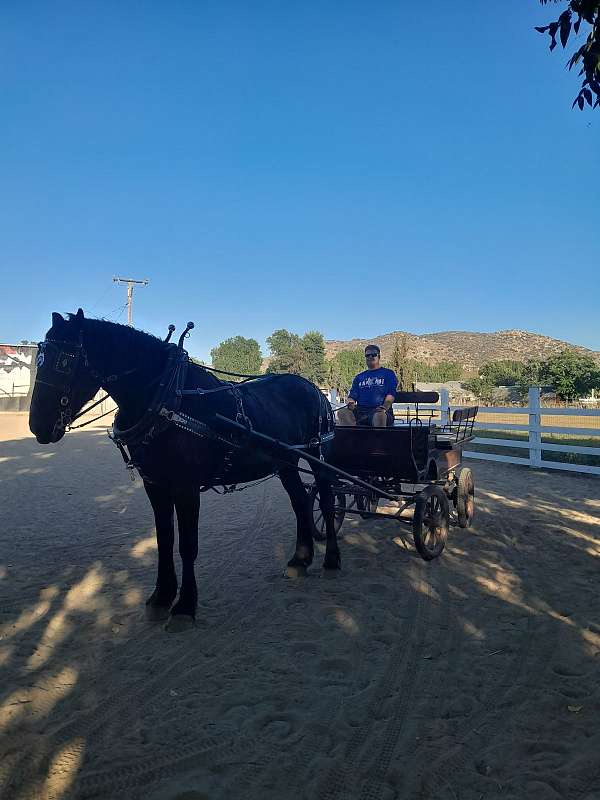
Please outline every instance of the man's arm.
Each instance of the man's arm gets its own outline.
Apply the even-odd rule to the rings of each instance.
[[[348,395],[348,400],[347,404],[348,408],[352,410],[357,404],[356,398],[358,393],[357,390],[357,375],[353,380],[352,386]]]
[[[382,406],[379,407],[386,411],[390,409],[395,401],[395,394],[387,394],[382,405]]]
[[[395,395],[398,383],[397,378],[394,372],[390,370],[391,374],[387,375],[385,384],[386,394],[383,404],[379,407],[386,411],[390,409],[395,401]]]

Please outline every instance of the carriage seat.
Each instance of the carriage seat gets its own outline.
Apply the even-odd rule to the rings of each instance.
[[[439,394],[433,391],[429,392],[413,391],[415,392],[401,391],[397,391],[395,397],[395,402],[405,404],[437,404],[439,401]]]

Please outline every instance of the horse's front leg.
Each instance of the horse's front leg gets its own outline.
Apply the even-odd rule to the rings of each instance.
[[[294,577],[306,574],[307,569],[313,561],[314,553],[314,546],[310,520],[311,509],[309,497],[302,484],[299,473],[293,469],[281,469],[279,473],[281,481],[290,498],[291,503],[296,516],[297,524],[297,537],[295,553],[288,563],[287,576]]]
[[[324,473],[317,468],[315,475],[315,480],[319,493],[320,508],[324,518],[326,526],[326,551],[323,564],[323,568],[327,570],[337,570],[341,568],[341,559],[335,529],[335,504],[331,481]]]
[[[167,628],[172,631],[179,631],[188,629],[194,625],[197,603],[197,588],[194,570],[195,561],[198,553],[198,529],[200,498],[199,487],[194,484],[175,488],[175,506],[178,524],[179,542],[179,551],[182,561],[182,578],[178,601],[171,610],[171,615]]]
[[[171,490],[148,482],[144,481],[144,487],[153,508],[155,519],[158,554],[158,569],[155,589],[146,602],[146,616],[152,620],[159,620],[168,618],[170,608],[177,595],[178,585],[173,558],[174,534],[174,503]]]

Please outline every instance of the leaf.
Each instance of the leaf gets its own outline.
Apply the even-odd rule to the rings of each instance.
[[[535,25],[535,30],[543,34],[544,33],[548,30],[549,26],[540,27],[536,26]]]
[[[592,106],[592,93],[589,88],[585,88],[584,90],[583,88],[583,95],[585,99],[590,107]]]
[[[554,38],[553,37],[550,46],[550,51],[554,51],[553,50],[557,45],[556,39]]]
[[[581,15],[580,15],[573,25],[573,28],[576,35],[578,34],[582,19]]]
[[[574,713],[578,713],[583,709],[583,705],[568,705],[567,709],[568,707],[569,712]]]
[[[561,15],[560,32],[560,37],[561,43],[564,49],[567,43],[570,34],[571,28],[571,23],[570,16]]]
[[[580,110],[583,110],[585,102],[582,94],[580,94],[577,99],[577,102]]]

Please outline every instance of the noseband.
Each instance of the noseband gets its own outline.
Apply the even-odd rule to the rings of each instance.
[[[67,430],[73,421],[79,418],[108,397],[108,394],[91,406],[76,413],[72,406],[72,394],[81,366],[85,367],[94,378],[103,386],[129,374],[138,371],[139,367],[128,370],[118,375],[114,374],[104,377],[91,367],[83,342],[83,336],[80,330],[78,342],[62,340],[46,340],[38,343],[38,353],[36,359],[36,364],[38,371],[35,382],[54,388],[60,395],[60,414],[54,425],[54,432],[60,429]],[[44,377],[48,371],[48,379],[40,378],[39,373],[43,369]]]
[[[88,361],[80,333],[78,342],[59,340],[47,340],[38,343],[38,351],[36,362],[38,373],[36,377],[36,382],[54,388],[60,395],[60,415],[54,426],[54,430],[67,428],[74,418],[72,406],[72,392],[81,364],[88,367]],[[40,377],[40,373],[43,369],[44,378]]]

